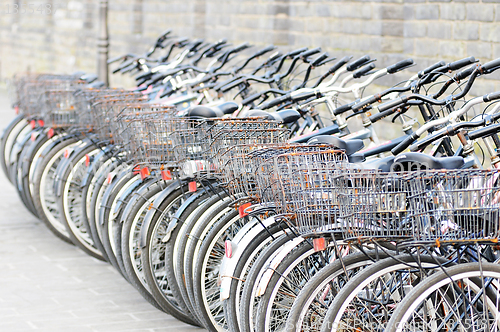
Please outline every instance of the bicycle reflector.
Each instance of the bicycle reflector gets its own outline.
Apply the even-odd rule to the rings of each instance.
[[[230,240],[226,240],[225,243],[225,255],[227,258],[231,258],[232,256],[232,242]]]
[[[162,180],[167,181],[172,180],[172,178],[171,171],[169,170],[162,170],[161,172],[161,176]]]
[[[326,242],[325,238],[321,237],[323,238],[317,238],[313,239],[313,244],[314,250],[315,252],[322,251],[326,249]]]
[[[251,203],[246,203],[244,204],[240,206],[239,205],[238,211],[239,213],[239,217],[242,218],[248,215],[249,214],[245,212],[246,209],[251,206]]]

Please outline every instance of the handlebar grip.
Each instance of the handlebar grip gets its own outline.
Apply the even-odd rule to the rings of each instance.
[[[262,110],[264,110],[278,105],[289,100],[291,95],[287,94],[286,95],[276,98],[268,102],[263,104],[259,107],[258,108]]]
[[[239,79],[221,87],[220,90],[222,92],[226,92],[236,87],[242,83],[243,83],[243,79]]]
[[[406,102],[406,98],[402,97],[399,97],[394,100],[384,103],[378,107],[379,111],[379,112],[383,112],[389,109],[391,109],[401,105],[405,103]]]
[[[495,134],[500,132],[500,124],[492,124],[483,128],[476,130],[473,131],[468,134],[469,139],[473,140]]]
[[[395,64],[388,67],[387,68],[387,72],[390,74],[392,74],[404,69],[405,68],[414,64],[414,63],[413,59],[409,58],[398,62]]]
[[[389,116],[397,111],[398,107],[396,107],[383,111],[379,111],[379,113],[375,114],[370,116],[369,119],[372,123],[374,123]]]
[[[444,132],[439,132],[433,135],[430,135],[419,141],[414,143],[409,146],[410,151],[415,152],[422,150],[430,144],[438,139],[443,138],[441,137],[447,136],[448,131],[442,131]]]
[[[258,57],[263,55],[277,48],[273,45],[270,45],[257,52],[252,56],[254,57]]]
[[[297,94],[291,94],[289,100],[290,100],[294,102],[298,102],[299,101],[308,99],[313,97],[317,97],[318,93],[315,91],[308,91],[310,92],[305,92]]]
[[[500,99],[500,91],[497,91],[483,96],[483,100],[484,102],[488,102],[493,100]]]
[[[500,58],[495,59],[481,66],[484,72],[488,73],[499,68],[500,66]]]
[[[371,59],[369,55],[366,55],[354,61],[347,65],[346,69],[348,70],[346,71],[353,71],[357,69],[367,62]]]
[[[350,110],[355,103],[356,102],[352,102],[347,104],[346,104],[339,107],[334,110],[333,112],[335,115],[339,115],[344,113]]]
[[[323,61],[328,58],[328,53],[326,52],[324,53],[323,53],[314,60],[311,62],[311,66],[315,67],[319,66],[319,64]]]
[[[308,50],[308,49],[309,48],[306,47],[302,48],[291,51],[284,55],[286,55],[292,57],[293,57]]]
[[[321,52],[321,48],[319,47],[317,48],[316,48],[303,52],[299,54],[301,58],[306,58],[314,54]]]
[[[367,99],[352,106],[352,110],[356,112],[357,111],[363,108],[368,105],[372,104],[376,102],[380,99],[380,95],[374,95],[367,98]]]
[[[464,67],[470,64],[472,64],[476,62],[476,59],[473,57],[469,57],[467,58],[453,62],[448,65],[448,68],[453,71]]]
[[[473,71],[478,67],[475,65],[461,71],[455,75],[454,76],[453,78],[458,81],[462,80],[467,77],[471,75]]]
[[[232,51],[232,53],[239,52],[251,47],[252,46],[248,43],[246,42],[240,45],[235,47]]]
[[[375,68],[375,64],[371,63],[370,64],[366,66],[359,69],[353,73],[353,78],[358,78],[363,76],[373,69]]]
[[[242,105],[246,105],[249,104],[254,101],[260,98],[263,95],[260,93],[256,93],[248,97],[241,101]]]
[[[446,63],[445,61],[441,61],[434,64],[419,72],[418,73],[418,77],[420,78],[436,69],[440,67],[442,67],[446,65]]]
[[[332,74],[334,73],[343,66],[347,63],[349,62],[352,57],[353,56],[345,56],[336,63],[328,70],[328,74]]]
[[[393,155],[397,155],[399,154],[408,148],[418,137],[415,133],[414,133],[409,136],[403,141],[391,150],[391,151]]]

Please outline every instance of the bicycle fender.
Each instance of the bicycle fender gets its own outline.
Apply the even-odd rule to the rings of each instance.
[[[58,166],[56,170],[56,174],[60,174],[65,171],[66,167],[70,167],[75,165],[74,157],[89,146],[88,142],[82,140],[74,146],[68,149],[68,156],[61,161]],[[61,196],[65,182],[61,178],[59,175],[56,175],[54,185],[54,192],[58,198]]]
[[[274,271],[286,256],[296,247],[305,240],[303,237],[298,237],[284,245],[283,249],[274,257],[267,267],[265,267],[266,271],[262,275],[258,282],[258,286],[256,296],[262,296],[265,292],[272,276],[274,275]]]
[[[89,165],[87,171],[82,180],[81,184],[82,188],[89,184],[89,179],[94,175],[94,171],[97,169],[96,164],[98,167],[99,163],[103,163],[103,158],[105,158],[108,156],[107,153],[110,149],[109,147],[105,147],[104,149],[95,156]],[[109,159],[104,159],[104,164],[109,164],[110,157]]]
[[[224,256],[221,264],[219,273],[220,291],[220,297],[222,301],[228,299],[230,295],[231,282],[233,278],[236,267],[241,257],[248,247],[253,241],[255,237],[259,235],[265,228],[271,226],[275,221],[273,216],[265,219],[261,225],[255,218],[252,222],[247,224],[240,230],[232,241],[232,254],[231,258]]]
[[[118,216],[120,212],[123,207],[124,201],[121,197],[128,197],[142,182],[139,175],[136,175],[126,181],[126,183],[117,194],[116,198],[112,204],[111,208],[113,208],[110,212],[110,221],[115,221],[116,217]],[[128,204],[131,200],[125,205],[125,215],[128,215],[130,209],[132,204]],[[141,190],[137,194],[142,195]],[[145,189],[144,187],[140,189]],[[123,220],[118,220],[121,222]],[[113,207],[114,203],[114,209]]]
[[[171,232],[174,230],[177,225],[179,219],[182,214],[189,205],[195,200],[199,197],[206,193],[206,189],[202,188],[202,189],[193,194],[183,203],[175,214],[172,221],[170,222],[166,231],[166,235],[163,238],[161,242],[164,243],[168,242],[170,239]]]
[[[158,208],[163,202],[169,196],[176,190],[180,188],[180,187],[184,185],[183,183],[178,181],[174,181],[173,183],[163,190],[160,194],[155,200],[151,209],[149,209],[145,216],[143,221],[143,225],[141,228],[140,241],[140,245],[143,249],[147,244],[147,231],[154,215],[157,212]]]
[[[122,194],[125,196],[127,196],[131,194],[142,182],[142,181],[139,174],[138,174],[133,178],[130,180],[135,179],[130,186],[129,185],[127,191]],[[133,204],[127,204],[131,202],[129,201],[125,206],[122,215],[121,219],[119,221],[120,223],[124,223],[125,219],[129,214],[133,206]],[[123,200],[118,200],[115,209],[112,213],[116,215],[117,215],[123,206],[124,202]]]

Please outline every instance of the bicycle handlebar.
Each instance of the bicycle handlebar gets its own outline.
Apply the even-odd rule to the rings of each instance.
[[[352,75],[355,79],[359,78],[365,75],[375,68],[375,64],[371,63],[355,71]]]
[[[468,134],[469,139],[474,140],[482,137],[486,137],[500,132],[500,123],[496,124],[492,124],[480,129],[473,131]]]
[[[410,66],[414,65],[414,63],[413,59],[409,58],[398,62],[395,64],[388,67],[387,68],[387,72],[390,74],[392,74],[400,71],[405,69]]]
[[[445,66],[447,64],[443,61],[441,61],[434,64],[419,72],[418,73],[418,77],[421,78],[431,72],[438,68]]]
[[[346,68],[348,72],[349,71],[353,71],[359,68],[371,60],[370,56],[368,55],[366,55],[348,64]]]

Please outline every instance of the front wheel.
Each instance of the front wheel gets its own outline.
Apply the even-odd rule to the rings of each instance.
[[[500,324],[500,265],[489,263],[475,263],[458,264],[435,274],[413,289],[398,306],[388,324],[386,331],[390,332],[417,331],[498,331]]]

